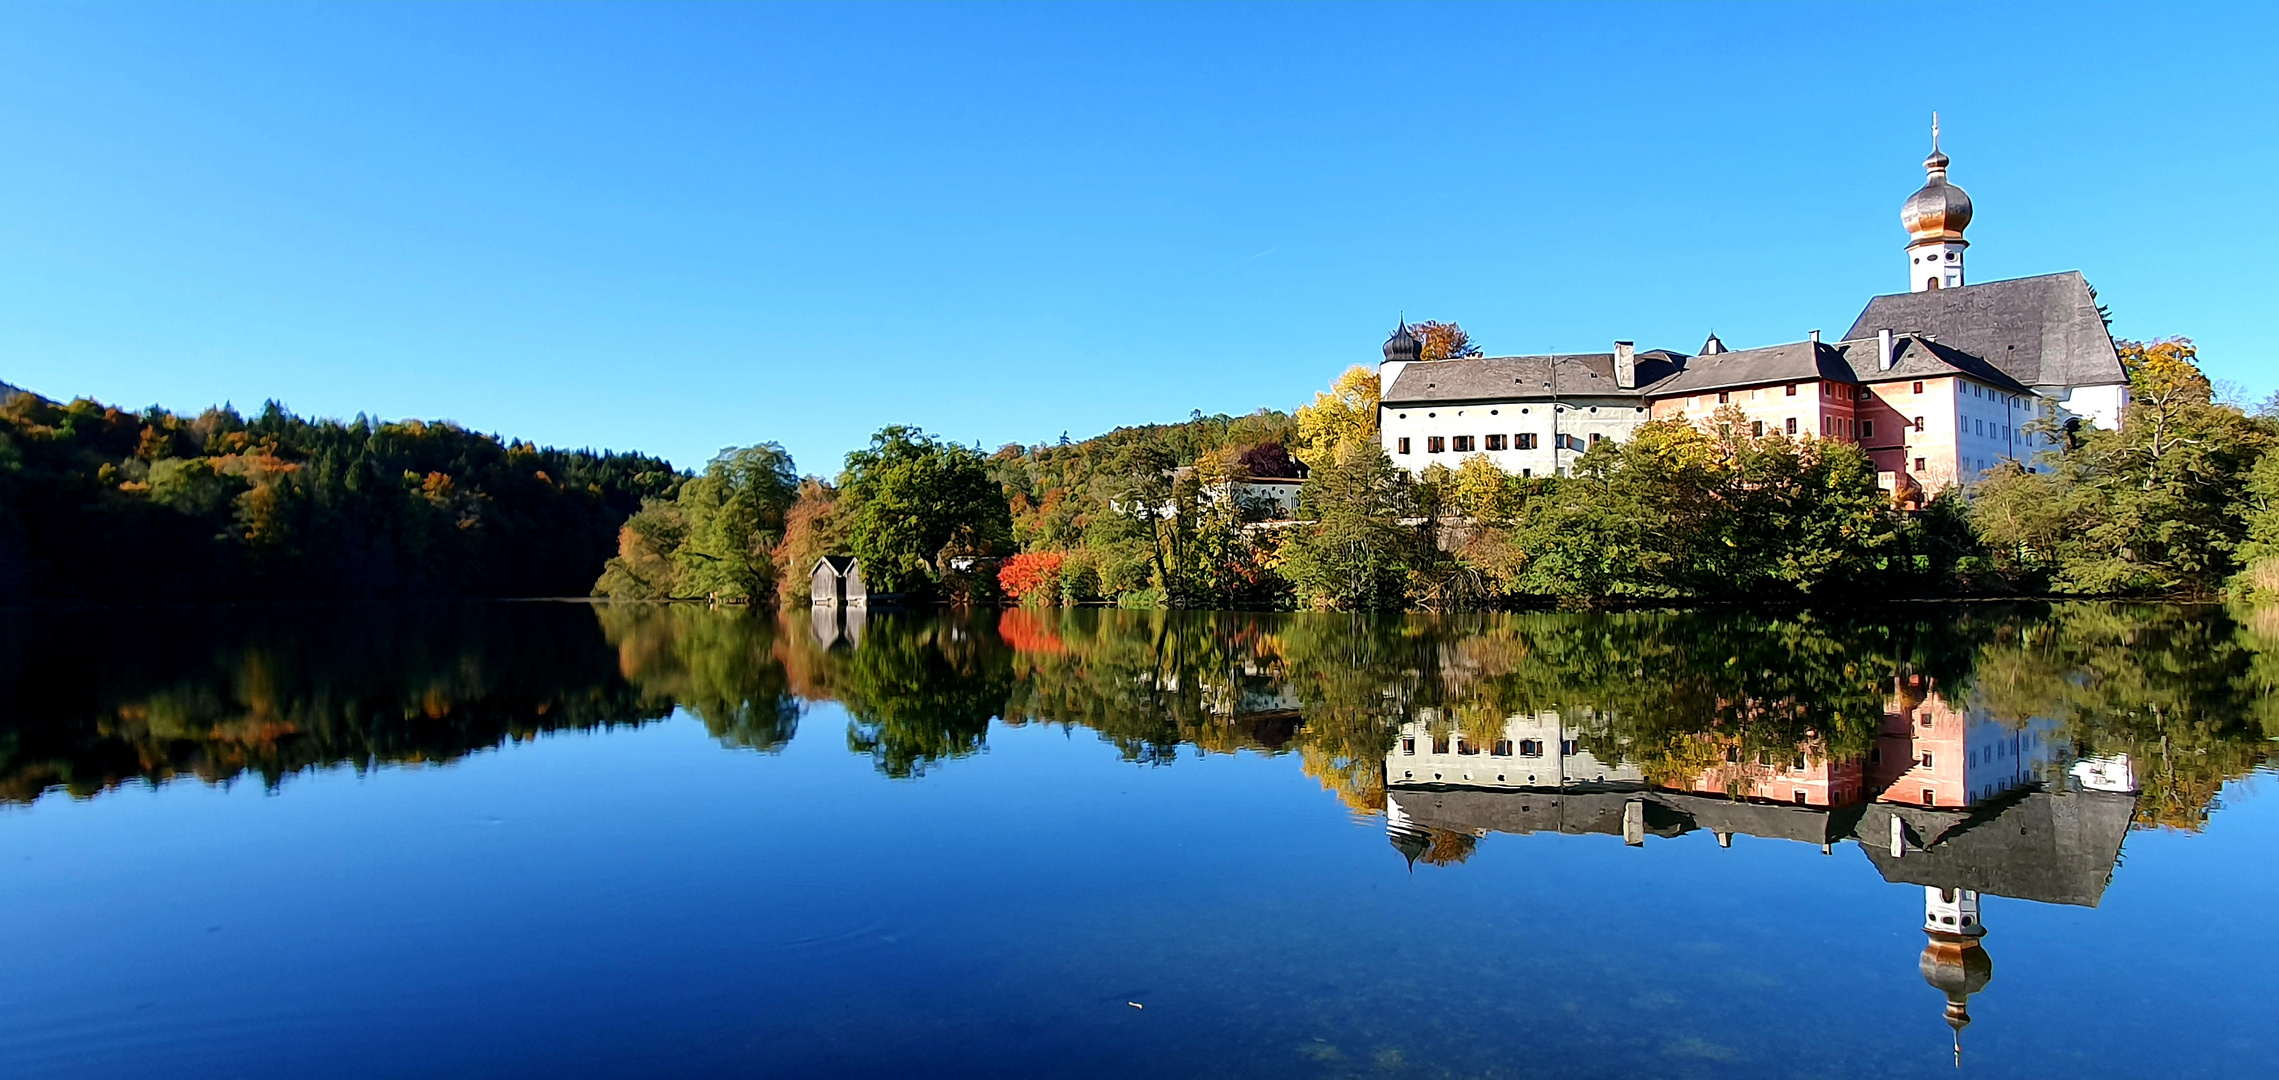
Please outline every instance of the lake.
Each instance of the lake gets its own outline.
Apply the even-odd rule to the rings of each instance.
[[[2279,1009],[2279,808],[2268,779],[2279,722],[2279,612],[2160,605],[1862,606],[1842,612],[1530,614],[1431,617],[1024,610],[962,614],[719,611],[670,606],[513,603],[423,607],[170,608],[0,612],[0,903],[10,955],[0,987],[0,1069],[13,1076],[803,1076],[1784,1077],[2266,1075]]]

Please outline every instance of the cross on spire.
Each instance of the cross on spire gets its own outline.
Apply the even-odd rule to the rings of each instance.
[[[1939,150],[1939,143],[1940,131],[1938,118],[1938,114],[1935,110],[1932,115],[1931,130],[1933,141],[1933,149],[1935,153]]]

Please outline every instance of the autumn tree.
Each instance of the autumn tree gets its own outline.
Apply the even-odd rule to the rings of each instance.
[[[811,572],[822,557],[848,551],[847,523],[840,511],[837,488],[818,477],[802,478],[792,504],[786,513],[783,537],[772,553],[779,582],[779,600],[787,606],[810,602],[812,585]]]
[[[1433,361],[1468,358],[1482,355],[1482,349],[1471,341],[1467,332],[1458,324],[1451,322],[1425,321],[1409,326],[1420,345],[1420,360]]]
[[[1296,410],[1297,456],[1311,468],[1318,469],[1338,458],[1340,445],[1374,445],[1379,433],[1379,383],[1376,371],[1358,364],[1338,377],[1327,392],[1317,393],[1311,403]]]

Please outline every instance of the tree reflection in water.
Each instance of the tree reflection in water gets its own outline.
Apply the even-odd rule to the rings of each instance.
[[[186,775],[221,783],[253,772],[271,786],[300,769],[442,761],[556,729],[649,723],[682,708],[728,746],[773,751],[789,742],[807,704],[833,700],[849,712],[848,745],[900,778],[983,748],[991,721],[1090,730],[1127,760],[1160,766],[1187,752],[1288,754],[1357,812],[1385,811],[1389,760],[1438,760],[1443,783],[1502,785],[1620,782],[1741,800],[1837,805],[1877,800],[1906,783],[1911,804],[1928,778],[1942,804],[1982,802],[1991,768],[1976,753],[2003,738],[2034,743],[2033,774],[2001,780],[2045,784],[2082,762],[2126,760],[2143,792],[2133,812],[2137,825],[2194,830],[2204,824],[2224,784],[2262,765],[2279,724],[2279,611],[2165,606],[1903,608],[1851,616],[1717,612],[1401,616],[1061,610],[961,613],[753,612],[664,605],[501,604],[469,606],[260,608],[13,613],[0,618],[0,797],[16,801]],[[1908,773],[1927,747],[1934,766]]]
[[[834,701],[846,711],[845,744],[890,778],[913,778],[985,747],[992,723],[1085,729],[1130,762],[1164,767],[1186,753],[1288,755],[1355,814],[1382,815],[1392,845],[1410,865],[1449,866],[1475,858],[1491,833],[1600,835],[1634,845],[1696,831],[1860,848],[1886,880],[1925,889],[1923,977],[1942,992],[1957,1037],[1990,973],[1980,894],[2092,907],[2100,901],[2129,828],[2202,829],[2229,783],[2267,765],[2279,724],[2279,611],[2167,606],[1903,607],[1845,613],[1652,612],[1429,616],[1026,610],[931,614],[820,610],[773,614],[658,605],[496,604],[492,605],[19,612],[0,617],[0,800],[19,802],[192,776],[216,784],[255,774],[270,787],[303,770],[440,762],[558,730],[646,724],[685,710],[725,746],[772,752],[791,742],[809,705]]]

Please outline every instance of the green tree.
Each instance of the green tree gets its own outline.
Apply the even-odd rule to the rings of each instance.
[[[2213,401],[2188,341],[2177,339],[2149,344],[2121,343],[2136,396],[2118,431],[2086,430],[2040,474],[2009,466],[1986,478],[1973,491],[1972,521],[1991,554],[2017,579],[2072,593],[2204,596],[2215,591],[2238,569],[2256,496],[2251,473],[2273,441],[2270,423]]]
[[[678,502],[687,524],[686,538],[674,554],[679,595],[708,597],[724,602],[757,603],[773,599],[776,574],[771,552],[783,537],[786,515],[797,494],[798,476],[790,455],[773,443],[724,451],[707,466],[703,474],[683,484]]]
[[[936,440],[913,427],[889,426],[875,435],[869,448],[850,453],[839,486],[847,517],[851,549],[861,559],[866,583],[876,592],[913,594],[929,591],[942,581],[945,549],[994,554],[1011,548],[1011,518],[1005,491],[992,475],[986,458],[977,450]]]
[[[1416,563],[1422,547],[1417,529],[1402,524],[1399,517],[1408,505],[1403,474],[1373,442],[1340,442],[1334,455],[1314,467],[1300,495],[1301,516],[1313,519],[1282,550],[1282,568],[1302,603],[1315,608],[1355,610],[1401,606],[1409,571]]]

